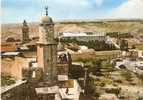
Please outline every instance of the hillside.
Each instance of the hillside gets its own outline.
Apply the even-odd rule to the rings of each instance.
[[[134,33],[141,34],[143,33],[143,20],[117,20],[111,21],[106,20],[102,21],[71,21],[55,22],[55,31],[56,33],[61,32],[118,32],[130,32]],[[17,39],[21,39],[22,34],[21,31],[22,24],[3,24],[2,27],[2,41],[4,41],[9,37],[13,37]],[[29,23],[30,29],[30,37],[33,37],[38,35],[38,23]]]

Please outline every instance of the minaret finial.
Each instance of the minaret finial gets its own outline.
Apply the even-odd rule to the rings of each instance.
[[[46,16],[48,16],[48,6],[45,7],[46,12]]]

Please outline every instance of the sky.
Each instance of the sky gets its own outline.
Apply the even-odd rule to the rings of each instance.
[[[126,19],[143,18],[143,0],[2,0],[1,3],[1,15],[2,15],[1,19],[2,23],[19,23],[23,21],[24,19],[28,21],[29,22],[39,22],[42,16],[45,14],[45,9],[44,11],[45,6],[48,6],[49,8],[48,13],[49,11],[49,16],[51,16],[54,20],[58,20],[79,19],[87,20],[88,19],[92,20],[97,19],[121,19],[119,18]]]

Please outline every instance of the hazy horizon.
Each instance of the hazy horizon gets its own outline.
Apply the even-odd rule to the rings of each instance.
[[[143,21],[143,18],[129,18],[131,19],[127,18],[129,19],[60,19],[58,20],[54,19],[54,22],[96,22],[109,21]],[[1,23],[2,25],[9,24],[19,24],[23,23],[23,20],[20,21],[22,22],[13,22],[5,23]],[[40,23],[40,18],[39,21],[31,21],[25,20],[29,23]]]

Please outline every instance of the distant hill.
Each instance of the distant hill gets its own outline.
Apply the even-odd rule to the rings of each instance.
[[[143,19],[139,19],[137,20],[84,20],[72,20],[68,21],[68,20],[63,21],[59,21],[55,22],[55,31],[56,33],[61,32],[130,32],[138,34],[143,34]],[[2,41],[4,41],[9,37],[13,37],[17,39],[21,39],[22,35],[21,29],[22,25],[23,24],[4,24],[1,26],[2,30]],[[30,29],[30,37],[33,37],[38,35],[38,31],[39,31],[38,27],[39,23],[35,23],[37,22],[33,23],[29,23]]]

